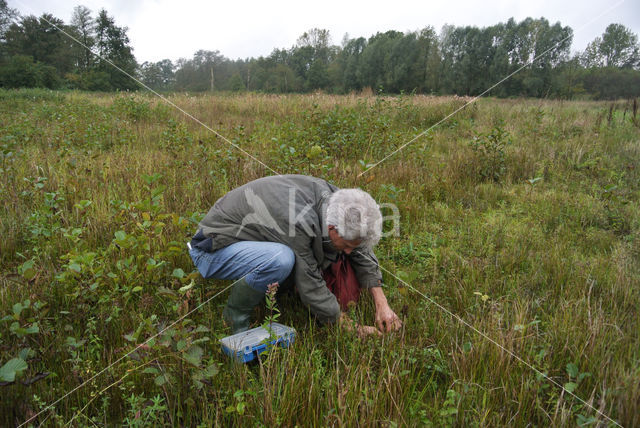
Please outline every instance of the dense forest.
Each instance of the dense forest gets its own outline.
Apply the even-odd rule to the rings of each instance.
[[[489,95],[501,97],[520,96],[533,97],[610,99],[640,96],[640,48],[637,35],[622,25],[613,23],[581,52],[571,53],[573,30],[558,23],[552,24],[545,18],[508,21],[484,28],[445,25],[438,34],[431,26],[415,32],[386,31],[367,38],[343,38],[340,45],[333,44],[328,30],[314,28],[304,33],[290,49],[275,49],[266,57],[231,60],[216,50],[199,50],[189,59],[137,63],[127,33],[127,28],[119,26],[106,10],[100,10],[95,17],[87,7],[77,5],[69,24],[50,14],[23,16],[0,0],[0,88],[37,87],[78,89],[96,91],[135,90],[141,87],[123,71],[155,90],[164,91],[251,91],[278,93],[324,91],[328,93],[345,93],[364,90],[394,94],[402,93],[478,95],[514,72],[511,77],[490,91]]]

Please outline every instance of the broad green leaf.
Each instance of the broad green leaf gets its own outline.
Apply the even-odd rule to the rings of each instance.
[[[322,147],[319,146],[319,145],[315,145],[311,147],[307,153],[307,158],[312,159],[312,160],[317,158],[322,155],[323,151]]]
[[[156,292],[156,294],[161,296],[166,297],[173,299],[177,299],[178,297],[176,293],[172,290],[168,288],[163,286],[159,286]]]
[[[21,304],[23,303],[18,302],[13,305],[12,308],[14,314],[19,317],[23,309],[25,309],[25,307]]]
[[[208,378],[212,377],[218,373],[219,371],[218,366],[214,364],[207,366],[206,368],[203,372],[204,376]]]
[[[159,375],[154,379],[154,383],[158,386],[160,386],[164,385],[167,381],[167,380],[165,375]]]
[[[160,195],[161,194],[166,190],[166,186],[162,185],[152,190],[152,197],[155,198],[155,197]]]
[[[583,372],[585,373],[580,373],[578,377],[577,376],[577,381],[578,383],[582,381],[584,378],[592,376],[591,375],[591,373],[587,372]]]
[[[25,329],[21,328],[19,322],[12,322],[10,326],[10,331],[20,336],[20,337],[25,334],[24,333]]]
[[[207,327],[203,325],[198,325],[198,326],[193,332],[193,333],[208,332],[211,330]]]
[[[36,271],[34,268],[30,267],[26,268],[23,268],[21,273],[24,279],[25,279],[28,281],[32,280],[35,276],[36,275]]]
[[[79,340],[79,342],[76,338],[72,337],[67,337],[66,340],[66,344],[74,348],[78,348],[82,346],[87,341],[83,340]]]
[[[35,352],[30,348],[23,348],[19,353],[19,358],[26,361],[28,359],[34,356],[35,356]]]
[[[195,366],[200,366],[203,354],[204,353],[202,348],[198,346],[191,346],[186,353],[183,354],[184,359],[190,363]]]
[[[37,322],[25,329],[25,333],[28,334],[34,334],[39,333],[39,327]]]
[[[453,415],[458,413],[458,412],[457,408],[453,407],[448,407],[450,408],[446,408],[439,411],[441,412],[439,412],[441,416],[448,416]]]
[[[204,337],[193,341],[192,344],[193,345],[201,343],[209,342],[210,340],[210,338],[208,337]]]
[[[193,385],[195,386],[197,390],[201,390],[204,386],[202,382],[201,382],[204,377],[203,376],[200,372],[196,371],[192,374]]]
[[[572,378],[574,378],[578,375],[579,371],[577,366],[573,363],[568,363],[566,367],[567,374]]]
[[[80,210],[84,210],[85,209],[92,204],[92,201],[88,200],[82,200],[75,204],[74,203],[74,207]]]
[[[597,420],[594,416],[590,416],[588,417],[578,413],[577,417],[577,421],[578,426],[583,427],[591,425],[596,423],[598,421]]]
[[[142,177],[145,182],[149,185],[153,184],[155,182],[162,177],[162,174],[160,173],[157,173],[149,175],[143,174],[142,173]]]
[[[27,369],[27,363],[23,359],[19,358],[15,358],[10,360],[6,363],[0,368],[0,381],[7,382],[11,382],[15,381],[16,377],[20,375],[23,371]]]

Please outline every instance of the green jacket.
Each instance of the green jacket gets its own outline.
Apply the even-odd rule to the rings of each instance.
[[[291,248],[296,258],[293,275],[301,300],[321,322],[336,322],[340,315],[340,307],[335,297],[326,286],[321,272],[337,259],[337,254],[330,241],[325,221],[328,198],[338,188],[321,179],[302,175],[286,175],[282,176],[271,176],[255,180],[231,191],[217,201],[200,223],[191,246],[211,252],[239,241],[265,241],[282,243]],[[381,286],[382,277],[377,260],[372,251],[357,248],[348,257],[362,288]]]

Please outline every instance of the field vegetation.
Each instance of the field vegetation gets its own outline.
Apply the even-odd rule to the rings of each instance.
[[[640,119],[635,102],[572,102],[520,99],[479,99],[365,175],[358,174],[468,101],[457,97],[346,95],[175,95],[168,98],[253,156],[254,160],[159,99],[139,94],[95,94],[33,90],[0,91],[0,424],[15,427],[33,417],[32,426],[162,426],[613,426],[591,406],[624,426],[640,425]],[[230,282],[203,279],[196,273],[185,247],[201,217],[217,199],[236,186],[274,172],[318,175],[341,187],[361,187],[381,202],[396,203],[401,213],[400,235],[384,238],[377,248],[390,303],[405,323],[398,333],[364,340],[347,331],[317,325],[292,293],[278,296],[279,322],[297,328],[297,342],[288,350],[274,349],[253,365],[235,364],[223,355],[217,340],[229,334],[220,317]],[[351,315],[360,322],[372,323],[374,306],[367,296]],[[504,350],[522,358],[564,388],[558,387]],[[487,340],[455,317],[461,318],[501,346]],[[265,314],[263,307],[256,312],[256,326]]]

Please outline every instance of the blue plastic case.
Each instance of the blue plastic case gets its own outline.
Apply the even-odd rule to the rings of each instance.
[[[262,327],[255,328],[220,339],[223,352],[238,361],[245,363],[253,360],[260,354],[264,353],[269,345],[269,347],[278,345],[282,347],[289,347],[294,343],[296,331],[292,328],[278,323],[272,323],[271,328],[276,338],[268,343],[266,341],[270,336],[269,332]]]

